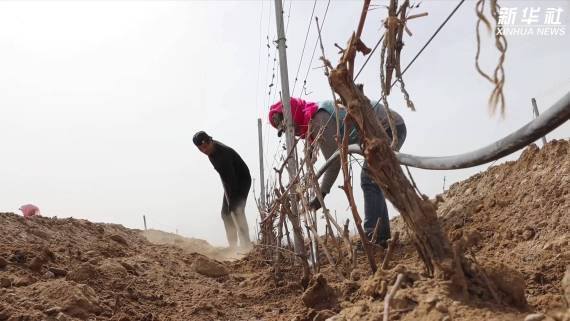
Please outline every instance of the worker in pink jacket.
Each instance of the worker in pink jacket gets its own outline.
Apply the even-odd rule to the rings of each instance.
[[[325,159],[329,158],[338,148],[335,138],[337,130],[334,104],[331,100],[319,102],[309,102],[299,98],[291,97],[290,103],[295,135],[311,142],[316,139],[319,147]],[[367,162],[365,162],[361,172],[361,186],[364,198],[364,228],[367,234],[371,237],[378,221],[380,222],[377,240],[379,245],[385,246],[390,236],[389,216],[383,192],[370,176]],[[320,188],[324,197],[329,193],[340,171],[340,160],[338,159],[325,171]],[[269,120],[273,127],[277,129],[280,137],[285,127],[282,102],[277,102],[270,107]],[[400,149],[406,137],[406,128],[403,118],[394,111],[390,111],[393,120],[397,131],[398,143],[396,150]],[[389,125],[387,114],[383,106],[378,104],[373,107],[375,117],[380,121],[390,140],[392,139],[392,132]],[[352,126],[348,129],[349,144],[358,144],[360,140],[357,130]],[[340,131],[341,137],[345,130],[343,123],[346,113],[346,109],[340,109],[339,117],[341,124]],[[310,201],[310,207],[316,210],[320,208],[320,204],[316,198]],[[317,139],[317,134],[322,131],[322,135]]]
[[[40,211],[38,207],[34,205],[30,204],[25,204],[27,205],[23,205],[18,209],[21,211],[22,211],[24,217],[26,218],[30,218],[34,216],[40,216]]]

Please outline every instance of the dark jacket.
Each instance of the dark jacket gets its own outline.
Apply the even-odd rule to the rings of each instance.
[[[209,159],[216,170],[219,174],[223,184],[224,190],[230,206],[236,201],[246,199],[251,185],[251,177],[248,167],[236,151],[220,142],[213,140],[215,147],[211,155],[209,155]]]

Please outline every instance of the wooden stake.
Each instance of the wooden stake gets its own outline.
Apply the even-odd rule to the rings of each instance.
[[[539,112],[536,100],[537,99],[533,98],[531,100],[533,107],[533,112],[535,120],[539,115]],[[542,136],[542,140],[543,146],[547,144],[546,136]]]

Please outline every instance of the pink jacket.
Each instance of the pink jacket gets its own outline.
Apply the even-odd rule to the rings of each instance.
[[[304,139],[306,138],[309,123],[312,118],[318,109],[318,104],[313,102],[308,102],[303,100],[299,98],[294,98],[292,96],[290,100],[292,116],[295,129],[295,135],[299,136]],[[277,128],[277,124],[273,123],[273,115],[276,113],[283,113],[283,106],[281,100],[270,107],[269,116],[269,121],[273,127]]]
[[[34,205],[30,204],[27,204],[20,207],[19,210],[21,210],[25,218],[29,218],[35,216],[40,216],[40,211],[38,207]]]

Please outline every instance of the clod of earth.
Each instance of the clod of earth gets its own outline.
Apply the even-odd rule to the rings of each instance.
[[[359,283],[352,281],[347,280],[343,282],[341,286],[341,290],[343,298],[350,298],[351,295],[357,291],[360,287]]]
[[[509,303],[519,308],[525,308],[527,305],[527,301],[525,295],[525,278],[520,272],[502,263],[498,263],[488,262],[490,263],[485,263],[483,267],[490,280],[492,281],[505,296],[504,300]]]
[[[0,320],[3,321],[10,319],[13,313],[13,309],[0,305]]]
[[[333,309],[338,307],[338,300],[337,295],[335,290],[328,285],[327,281],[322,274],[316,274],[310,281],[308,287],[301,297],[303,304],[307,307],[315,309],[322,309],[333,308]]]
[[[121,278],[125,277],[128,273],[126,269],[122,265],[117,262],[113,261],[105,261],[97,268],[98,272],[102,275],[109,278],[114,278],[118,277]]]
[[[122,262],[122,261],[118,263],[121,264],[127,271],[127,272],[138,276],[139,275],[135,267],[132,265],[126,262]]]
[[[66,270],[54,267],[49,267],[48,270],[49,271],[53,273],[56,277],[64,277],[69,273]]]
[[[0,255],[0,269],[4,269],[8,264],[8,261],[2,257]]]
[[[210,277],[220,277],[228,275],[228,271],[224,265],[218,262],[203,256],[198,256],[194,262],[192,266],[194,271],[200,274]]]
[[[12,280],[9,278],[5,277],[1,277],[0,280],[0,288],[7,288],[11,286],[12,284]]]
[[[382,298],[386,295],[387,291],[387,284],[386,280],[388,276],[385,270],[378,269],[375,274],[363,282],[361,288],[364,294],[374,298]]]
[[[38,297],[47,302],[51,302],[61,304],[61,311],[71,316],[83,319],[87,319],[90,314],[99,314],[102,310],[95,291],[90,287],[86,285],[68,281],[61,279],[57,279],[47,283],[40,283],[33,285],[38,292]]]
[[[37,280],[33,277],[29,275],[25,275],[20,277],[15,278],[13,282],[13,286],[20,287],[24,287],[32,284],[36,282]]]
[[[99,272],[97,270],[92,264],[88,263],[84,263],[79,266],[70,272],[66,277],[67,280],[74,281],[80,283],[84,283],[89,280],[91,279],[95,279],[97,276]]]
[[[110,240],[111,239],[123,245],[127,245],[127,243],[126,239],[122,236],[117,234],[114,234],[110,236]]]

